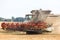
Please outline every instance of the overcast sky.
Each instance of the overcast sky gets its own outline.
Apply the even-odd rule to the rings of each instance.
[[[36,9],[40,9],[40,8],[48,10],[48,9],[52,11],[52,13],[57,14],[59,14],[60,12],[60,0],[0,0],[0,17],[7,18],[11,18],[12,16],[17,17],[24,17],[26,13],[27,14],[31,12],[29,11]]]

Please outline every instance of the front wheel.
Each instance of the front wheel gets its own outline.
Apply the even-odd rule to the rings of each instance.
[[[26,34],[42,34],[42,33],[41,29],[40,31],[26,31]]]

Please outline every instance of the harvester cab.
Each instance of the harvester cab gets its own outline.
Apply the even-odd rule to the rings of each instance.
[[[32,15],[31,14],[26,14],[25,19],[25,20],[30,21],[32,17]]]

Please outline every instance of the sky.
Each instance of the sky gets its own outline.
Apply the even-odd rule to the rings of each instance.
[[[7,18],[11,18],[12,16],[15,17],[25,17],[26,14],[31,14],[30,11],[33,10],[39,10],[40,8],[44,10],[51,10],[52,12],[50,13],[58,14],[59,16],[60,12],[60,0],[0,0],[0,17]]]

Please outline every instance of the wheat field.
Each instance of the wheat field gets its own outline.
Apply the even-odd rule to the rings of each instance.
[[[26,34],[26,32],[17,32],[19,31],[12,32],[8,32],[5,30],[0,29],[0,40],[60,40],[60,17],[57,18],[55,17],[51,18],[47,18],[46,21],[49,23],[53,23],[52,27],[54,27],[54,29],[51,33],[39,34],[32,34],[34,35],[30,34]],[[2,22],[0,22],[0,26],[1,25]],[[1,28],[2,27],[0,27],[0,28]]]

